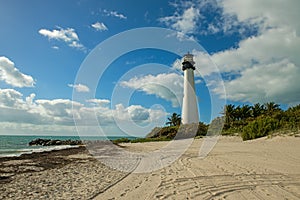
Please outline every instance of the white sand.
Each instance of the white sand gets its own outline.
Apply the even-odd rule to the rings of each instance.
[[[300,199],[300,138],[292,137],[281,137],[283,136],[270,139],[264,138],[256,140],[243,142],[239,137],[221,137],[212,152],[205,159],[200,159],[198,156],[199,149],[204,139],[199,139],[195,140],[190,148],[186,151],[182,157],[169,166],[160,170],[151,173],[139,174],[130,174],[113,186],[99,194],[96,198],[100,200],[109,199],[271,199]],[[149,143],[124,144],[127,150],[138,152],[152,151],[158,149],[166,144],[166,142],[153,142]]]
[[[190,147],[182,156],[169,166],[149,173],[138,174],[132,173],[126,173],[111,169],[93,158],[85,152],[57,156],[53,153],[49,158],[60,163],[59,157],[71,161],[66,164],[44,169],[45,165],[40,165],[36,162],[48,163],[39,159],[25,159],[21,161],[13,158],[0,162],[0,199],[90,199],[94,197],[99,200],[114,199],[126,199],[130,200],[141,199],[247,199],[300,199],[300,137],[281,136],[270,139],[264,138],[243,142],[239,137],[221,137],[212,152],[204,159],[200,159],[198,155],[203,139],[196,139]],[[150,143],[124,144],[126,151],[141,152],[151,152],[165,146],[168,142],[152,142]],[[108,146],[102,145],[101,155],[114,158],[117,154],[111,150]],[[14,174],[8,181],[2,178]]]

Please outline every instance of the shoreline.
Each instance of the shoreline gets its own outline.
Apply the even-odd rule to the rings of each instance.
[[[246,195],[255,198],[252,194],[256,194],[266,199],[297,199],[300,195],[300,189],[296,186],[300,184],[300,138],[289,136],[276,136],[272,138],[262,138],[250,141],[242,141],[241,137],[231,136],[221,136],[218,142],[210,154],[205,159],[199,159],[198,152],[204,138],[196,139],[185,153],[177,160],[169,166],[153,172],[141,174],[120,172],[106,166],[91,155],[84,146],[47,152],[42,152],[27,154],[17,157],[0,157],[0,199],[132,199],[159,199],[163,198],[192,199],[220,198],[239,199]],[[136,152],[155,151],[169,142],[150,142],[148,143],[125,143],[119,145],[126,150]],[[108,147],[102,142],[104,149]]]
[[[74,148],[78,148],[81,146],[79,145],[60,145],[58,146],[33,146],[36,148],[30,148],[30,146],[29,145],[27,149],[15,149],[15,151],[10,151],[10,153],[4,153],[0,154],[0,159],[3,158],[11,158],[20,157],[24,155],[40,153],[47,152],[57,151],[62,150]],[[17,152],[19,153],[16,153]]]
[[[74,147],[62,149],[54,149],[49,151],[35,152],[22,154],[19,156],[14,156],[0,157],[0,172],[1,176],[0,180],[4,180],[6,176],[8,180],[15,175],[22,173],[33,172],[37,172],[47,170],[53,168],[58,168],[64,165],[70,163],[66,161],[68,160],[60,159],[54,160],[54,158],[59,157],[64,157],[76,154],[87,153],[85,147],[81,146]],[[29,160],[33,161],[28,164],[28,163]],[[29,167],[25,169],[24,165]]]
[[[77,147],[59,150],[55,150],[47,152],[38,152],[30,154],[24,154],[18,157],[6,157],[0,158],[0,199],[75,199],[90,199],[93,197],[98,195],[100,191],[117,182],[127,174],[109,168],[91,156],[84,146]]]

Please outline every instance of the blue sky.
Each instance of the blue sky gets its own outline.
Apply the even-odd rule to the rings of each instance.
[[[112,0],[108,1],[84,0],[46,1],[30,0],[26,1],[8,0],[0,0],[0,134],[77,135],[74,119],[80,119],[77,129],[82,130],[88,135],[102,134],[115,135],[126,134],[143,136],[155,126],[163,126],[167,116],[174,112],[181,113],[182,79],[180,60],[184,52],[170,52],[162,49],[142,48],[120,55],[108,66],[103,66],[102,61],[109,58],[99,54],[95,71],[106,68],[96,85],[88,85],[89,75],[86,81],[78,82],[80,70],[85,67],[84,61],[88,62],[96,47],[100,48],[103,42],[112,40],[125,31],[149,27],[164,28],[175,33],[173,37],[179,42],[192,41],[201,45],[204,49],[189,49],[195,56],[196,66],[198,70],[195,74],[197,95],[199,99],[200,120],[209,123],[212,118],[216,117],[224,102],[238,104],[274,101],[285,108],[299,103],[300,86],[298,78],[300,74],[300,61],[299,57],[300,47],[299,0],[267,0],[263,1],[255,0],[236,1],[232,0],[153,1],[139,1],[135,0],[123,1]],[[150,33],[137,36],[130,41],[125,39],[104,50],[113,52],[132,45],[139,45],[139,39],[145,40],[156,36]],[[158,38],[154,40],[164,46],[168,39]],[[74,95],[83,95],[84,99],[74,99]],[[216,108],[212,111],[213,103]]]

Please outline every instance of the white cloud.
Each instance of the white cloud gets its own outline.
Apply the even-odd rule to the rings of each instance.
[[[21,73],[15,66],[15,65],[12,61],[5,57],[0,57],[0,80],[5,82],[5,83],[15,87],[34,87],[35,82],[31,76]]]
[[[139,121],[137,122],[144,121],[148,121],[150,118],[150,110],[143,107],[139,105],[132,105],[126,108],[121,104],[117,104],[114,111],[112,111],[116,114],[114,115],[117,116],[118,120],[121,120],[126,121],[126,119],[131,119],[134,121]]]
[[[77,34],[73,28],[68,28],[64,29],[60,27],[57,28],[59,29],[50,30],[44,29],[40,29],[39,32],[42,35],[49,38],[49,39],[53,39],[63,41],[69,45],[71,47],[83,50],[86,48],[80,43],[79,38]]]
[[[80,50],[85,50],[85,47],[81,44],[76,41],[71,41],[73,42],[69,43],[69,46],[73,48],[82,49]]]
[[[202,81],[201,79],[196,79],[195,82],[195,84],[199,84],[203,82]]]
[[[191,0],[189,1],[181,1],[174,3],[169,4],[176,9],[172,15],[160,18],[159,17],[159,21],[163,23],[167,26],[185,34],[194,35],[207,35],[221,33],[226,34],[239,33],[243,33],[247,32],[248,28],[247,24],[242,23],[238,22],[237,18],[232,15],[225,13],[224,15],[222,7],[221,0]],[[213,12],[213,17],[211,16]]]
[[[108,29],[105,24],[101,22],[102,23],[99,22],[97,22],[91,25],[91,26],[98,31],[107,31]]]
[[[300,75],[300,60],[299,56],[300,48],[299,25],[298,20],[300,16],[298,9],[300,2],[291,0],[283,2],[278,0],[267,1],[249,0],[241,1],[223,0],[221,3],[224,9],[224,15],[236,16],[240,23],[246,23],[250,26],[259,28],[258,35],[246,38],[240,41],[237,48],[230,49],[215,53],[211,57],[214,62],[218,65],[222,73],[230,73],[232,78],[229,80],[225,80],[225,85],[227,93],[227,98],[236,101],[248,101],[252,102],[275,101],[279,103],[283,103],[292,104],[299,101],[299,93],[300,89],[297,79]],[[220,93],[216,87],[215,92]]]
[[[236,15],[240,22],[245,22],[253,24],[257,24],[264,30],[271,28],[275,28],[292,27],[296,30],[299,36],[300,26],[298,19],[300,18],[299,8],[300,4],[299,0],[287,0],[283,2],[282,0],[266,0],[262,1],[258,0],[246,0],[242,1],[228,0],[222,0],[221,4],[224,9],[224,12],[228,14]]]
[[[113,11],[103,10],[103,11],[106,15],[107,16],[111,16],[116,17],[120,19],[127,19],[127,17],[126,16],[122,14],[117,12],[118,11]]]
[[[97,105],[102,106],[106,105],[110,103],[110,100],[106,99],[90,99],[85,101],[94,104],[92,105]]]
[[[134,77],[127,81],[124,81],[120,82],[121,86],[130,88],[142,91],[146,93],[146,94],[155,95],[160,98],[164,99],[171,102],[173,107],[177,107],[179,106],[182,99],[183,93],[183,78],[181,75],[174,73],[161,73],[163,74],[153,75],[148,75],[140,77]]]
[[[293,62],[300,64],[300,59],[298,55],[300,42],[300,39],[292,29],[275,28],[267,30],[260,35],[251,37],[243,40],[239,42],[239,47],[235,49],[231,49],[216,53],[212,55],[212,59],[220,68],[224,72],[237,72],[246,68],[253,66],[253,63],[270,64],[268,63],[276,62],[285,58],[289,58]]]
[[[68,84],[68,86],[75,89],[77,93],[78,92],[89,92],[90,90],[88,87],[88,86],[81,84],[74,84],[76,85],[72,84]]]
[[[146,108],[139,105],[132,105],[125,107],[121,104],[116,105],[115,108],[109,108],[107,105],[110,101],[106,99],[93,99],[87,100],[88,105],[67,99],[55,99],[51,100],[45,99],[35,99],[35,94],[32,94],[24,98],[20,92],[13,89],[0,89],[0,107],[1,111],[0,116],[0,123],[1,125],[5,124],[12,128],[13,127],[19,127],[21,132],[25,125],[26,132],[30,129],[38,135],[41,128],[49,132],[60,134],[62,130],[67,130],[68,134],[75,133],[75,129],[68,127],[75,127],[74,119],[76,119],[77,125],[81,127],[90,126],[94,127],[100,124],[104,129],[118,131],[118,125],[127,124],[131,121],[138,124],[152,124],[152,126],[146,127],[144,134],[148,133],[152,129],[156,122],[166,117],[166,113],[162,109]],[[46,125],[54,127],[56,131],[47,129]],[[95,134],[93,131],[85,134]],[[129,131],[132,127],[132,123],[128,128]],[[122,123],[117,125],[115,121]],[[5,129],[3,126],[0,129]],[[86,128],[91,131],[92,129]],[[119,132],[115,132],[117,135]]]
[[[200,13],[199,9],[192,7],[190,7],[185,10],[184,10],[182,14],[178,14],[177,12],[172,16],[165,17],[158,19],[162,22],[166,24],[171,26],[174,29],[178,31],[186,34],[187,33],[191,33],[195,30],[196,26],[197,19],[200,17]]]
[[[227,98],[235,101],[254,102],[265,102],[272,101],[284,103],[289,104],[293,102],[299,102],[300,97],[300,93],[296,91],[300,91],[300,85],[297,77],[299,77],[300,73],[300,69],[292,63],[287,60],[282,60],[277,63],[273,63],[265,65],[256,65],[250,68],[243,70],[238,78],[229,81],[225,81],[225,85]],[[222,91],[217,88],[216,87],[215,92],[224,95]]]
[[[236,101],[248,101],[252,102],[261,101],[274,101],[281,103],[293,104],[297,101],[299,90],[295,77],[300,76],[300,25],[298,21],[300,17],[299,6],[300,8],[300,1],[296,0],[288,0],[284,2],[281,0],[268,0],[264,1],[256,0],[245,0],[241,1],[231,0],[211,0],[201,1],[196,0],[194,1],[186,1],[174,4],[172,5],[176,10],[172,16],[161,18],[160,20],[170,27],[177,29],[178,31],[183,30],[189,34],[211,34],[222,33],[227,35],[232,33],[239,34],[241,39],[235,46],[212,54],[210,57],[204,53],[194,51],[197,71],[194,72],[196,76],[207,77],[219,71],[211,66],[215,63],[220,68],[218,69],[224,79],[227,92],[227,98]],[[216,84],[220,83],[210,80],[205,83],[211,86],[217,94],[224,95]],[[173,68],[181,71],[181,59],[173,63]],[[192,8],[199,10],[199,15],[192,15],[191,9],[188,15],[187,9]],[[209,18],[210,13],[214,13],[214,18]],[[194,19],[192,20],[183,20],[185,16],[191,16],[185,19]],[[290,77],[293,76],[293,80],[285,81]],[[180,26],[184,24],[188,24],[191,26]],[[275,83],[279,85],[271,85]]]
[[[19,92],[13,89],[0,89],[0,106],[5,107],[19,107],[19,103],[22,102],[22,99],[21,99],[23,95]]]

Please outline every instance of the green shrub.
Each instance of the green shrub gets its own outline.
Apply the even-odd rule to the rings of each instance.
[[[241,135],[243,140],[248,140],[266,136],[272,131],[273,131],[279,128],[279,120],[270,117],[267,117],[263,118],[259,118],[251,122],[243,128],[242,133]]]
[[[129,143],[131,140],[127,138],[120,138],[118,139],[112,140],[113,144],[124,143]]]
[[[172,139],[165,137],[161,137],[157,138],[138,138],[131,140],[131,143],[142,143],[147,142],[162,141],[169,141]]]
[[[208,129],[208,125],[204,124],[206,123],[200,122],[199,123],[198,128],[196,136],[205,136],[207,133]]]
[[[163,137],[163,138],[165,137],[171,139],[173,139],[175,136],[178,130],[179,126],[169,126],[160,128],[155,128],[145,137],[148,138],[158,138]]]

